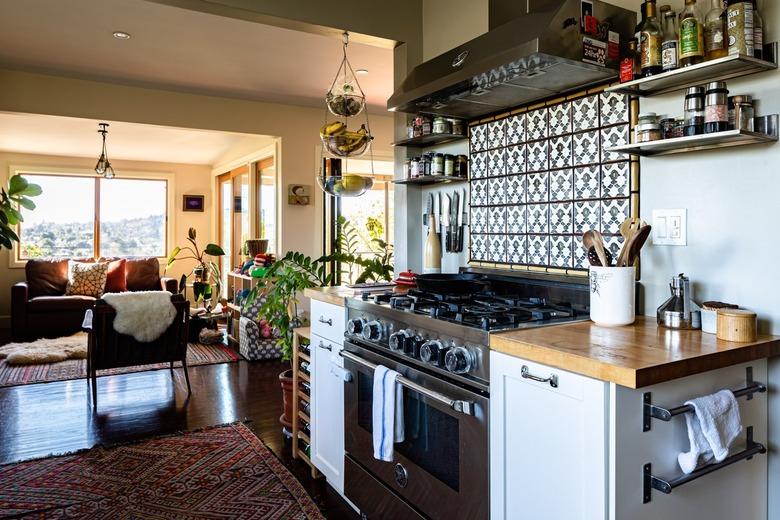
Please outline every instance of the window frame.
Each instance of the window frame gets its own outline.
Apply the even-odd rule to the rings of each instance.
[[[110,179],[103,179],[95,174],[94,170],[53,166],[10,165],[9,170],[9,180],[13,175],[48,176],[88,178],[97,179],[93,203],[95,208],[93,253],[99,253],[100,241],[99,231],[100,227],[100,182],[110,182]],[[139,180],[164,181],[166,192],[166,217],[164,255],[157,257],[159,259],[167,259],[169,248],[175,232],[175,177],[172,172],[152,171],[130,171],[122,170],[116,179],[125,180]],[[24,268],[28,260],[21,258],[21,243],[22,237],[21,226],[17,224],[16,229],[20,239],[9,252],[9,268]]]

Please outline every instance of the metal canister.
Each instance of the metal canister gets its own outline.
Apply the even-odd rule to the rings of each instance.
[[[452,118],[449,121],[451,125],[451,133],[458,135],[466,135],[466,125],[464,120]]]
[[[685,101],[685,128],[684,130],[685,136],[699,135],[704,133],[704,102],[705,88],[696,86],[688,88],[686,92]]]
[[[422,155],[421,159],[420,170],[422,176],[430,176],[432,171],[433,152],[429,152]]]
[[[440,153],[436,153],[433,157],[431,169],[431,175],[444,175],[444,155]]]
[[[728,113],[728,91],[726,83],[722,81],[714,81],[707,84],[705,103],[705,133],[714,133],[727,131],[729,126]]]
[[[452,134],[452,125],[451,121],[443,117],[436,117],[433,121],[433,134]]]
[[[752,97],[748,95],[739,95],[733,97],[734,109],[734,128],[738,130],[746,130],[753,131],[754,127],[753,123],[755,116],[755,111]]]
[[[660,120],[660,122],[662,133],[662,138],[665,139],[674,138],[675,119],[673,118],[665,117]]]
[[[466,178],[468,175],[468,156],[460,154],[456,156],[455,163],[455,167],[454,176]]]
[[[444,176],[453,176],[455,167],[455,156],[450,154],[444,154]]]

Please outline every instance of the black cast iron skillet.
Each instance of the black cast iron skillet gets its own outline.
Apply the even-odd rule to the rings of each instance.
[[[477,293],[483,290],[486,283],[483,275],[472,273],[463,273],[461,274],[421,274],[416,276],[415,281],[419,290],[427,292],[449,295],[461,295]]]

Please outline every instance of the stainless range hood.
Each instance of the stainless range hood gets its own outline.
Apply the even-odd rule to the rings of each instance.
[[[491,31],[416,67],[388,101],[388,110],[412,113],[420,112],[472,119],[606,81],[617,77],[617,68],[583,62],[583,35],[580,28],[583,6],[592,5],[592,15],[602,23],[607,22],[610,30],[620,34],[621,43],[632,35],[636,21],[635,13],[598,0],[498,0],[496,8],[491,2]],[[498,26],[494,17],[499,13],[505,16],[520,15]],[[523,12],[517,14],[518,5]]]

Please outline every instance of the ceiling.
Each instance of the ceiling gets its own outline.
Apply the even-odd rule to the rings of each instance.
[[[66,75],[197,93],[311,106],[322,106],[322,99],[332,82],[342,57],[341,41],[335,38],[286,29],[139,0],[26,0],[0,2],[0,66],[32,71]],[[356,43],[350,43],[349,57],[354,69],[367,69],[370,73],[358,77],[371,107],[384,111],[393,86],[393,50]],[[111,35],[115,30],[131,33],[132,39],[121,41]]]
[[[110,124],[107,140],[109,160],[128,160],[207,165],[215,165],[236,159],[261,149],[272,143],[273,137],[184,129],[120,122],[104,121]],[[101,138],[97,131],[99,121],[66,117],[0,112],[0,151],[8,152],[97,158],[101,149]]]

